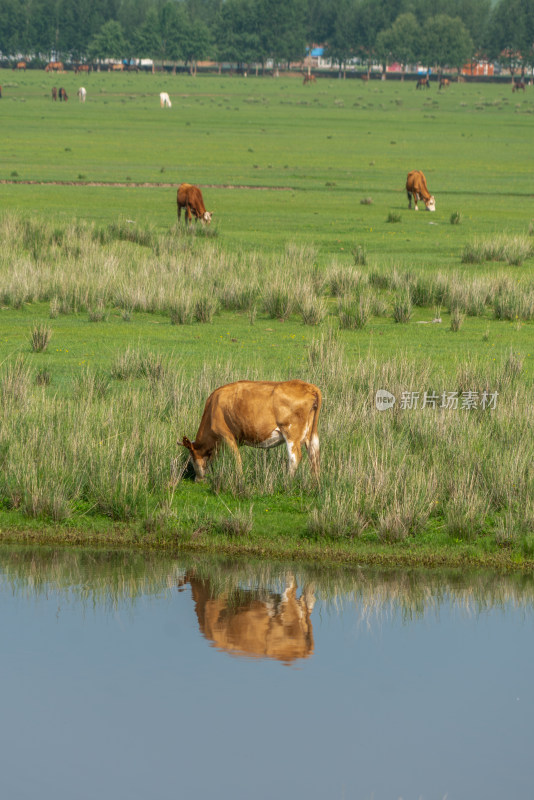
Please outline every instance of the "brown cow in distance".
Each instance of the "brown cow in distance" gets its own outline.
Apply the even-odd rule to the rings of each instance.
[[[416,84],[416,89],[419,89],[425,87],[428,89],[430,88],[430,81],[428,77],[424,77],[426,78],[419,78]]]
[[[422,198],[428,211],[435,211],[435,198],[428,191],[425,177],[422,171],[418,170],[414,170],[407,174],[406,189],[410,209],[413,195],[415,203],[415,209],[417,212],[418,208],[417,201]]]
[[[297,598],[297,586],[293,575],[287,575],[284,590],[281,594],[263,589],[241,589],[230,591],[216,592],[209,578],[201,578],[192,573],[187,573],[179,582],[180,591],[189,582],[200,630],[204,637],[216,648],[233,656],[275,659],[289,665],[297,659],[308,658],[314,651],[313,629],[310,617],[316,602],[312,585],[304,585],[301,596]]]
[[[68,96],[65,89],[61,86],[58,91],[59,100],[67,102],[68,100]]]
[[[303,85],[307,85],[309,83],[316,83],[316,76],[312,74],[308,74],[306,72],[303,76]]]
[[[297,379],[282,382],[268,381],[248,381],[244,380],[222,386],[214,391],[207,399],[199,428],[194,443],[184,436],[181,444],[189,450],[197,481],[205,477],[206,469],[222,445],[226,444],[233,453],[240,472],[242,467],[238,446],[243,445],[267,449],[286,443],[290,476],[293,476],[302,458],[302,444],[307,448],[312,473],[317,480],[319,476],[319,439],[317,430],[322,398],[320,390],[314,385]]]
[[[201,191],[198,187],[187,183],[183,183],[178,187],[177,194],[177,211],[178,221],[180,221],[182,208],[185,208],[186,220],[192,222],[192,216],[204,223],[210,224],[213,213],[206,211]]]
[[[57,89],[56,87],[52,87],[51,93],[52,99],[53,101],[57,101],[57,95],[58,97]]]
[[[439,88],[440,90],[443,88],[447,88],[450,86],[450,82],[449,79],[445,78],[440,78],[439,84]]]
[[[526,85],[524,81],[514,81],[512,88],[512,92],[518,91],[521,90],[525,91],[526,87]]]

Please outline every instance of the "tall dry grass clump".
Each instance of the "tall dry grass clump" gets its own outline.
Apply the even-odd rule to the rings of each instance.
[[[520,266],[534,254],[534,245],[528,236],[510,236],[502,234],[484,239],[475,239],[465,246],[462,256],[462,263],[481,263],[485,261],[502,261],[510,265]]]
[[[34,352],[44,352],[48,347],[52,334],[52,330],[50,327],[43,324],[38,324],[32,327],[29,338],[31,350]]]

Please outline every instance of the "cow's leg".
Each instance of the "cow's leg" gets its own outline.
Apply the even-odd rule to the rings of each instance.
[[[300,442],[292,439],[282,430],[282,433],[286,442],[288,454],[289,468],[289,476],[293,477],[302,458],[302,454]]]
[[[419,198],[419,194],[416,192],[414,192],[414,210],[417,211],[418,211],[418,205],[417,205]]]
[[[310,468],[313,475],[317,480],[319,479],[320,457],[320,452],[319,439],[316,433],[312,435],[308,443],[307,439],[304,443],[305,444],[310,462]]]
[[[410,191],[407,190],[407,194],[409,206],[409,209],[411,209],[412,203],[412,197]]]
[[[177,216],[178,222],[180,222],[181,216],[181,210],[182,210],[180,205],[178,203],[177,206]]]
[[[188,223],[192,223],[192,219],[191,208],[189,204],[186,204],[185,208],[186,212],[186,220]]]
[[[235,459],[237,471],[241,475],[243,470],[242,469],[242,461],[238,446],[234,437],[228,436],[223,436],[222,441],[228,446],[232,453]]]

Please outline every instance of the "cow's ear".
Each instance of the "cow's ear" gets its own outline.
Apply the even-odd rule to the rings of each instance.
[[[192,444],[188,438],[184,436],[181,444],[192,452],[193,448]]]

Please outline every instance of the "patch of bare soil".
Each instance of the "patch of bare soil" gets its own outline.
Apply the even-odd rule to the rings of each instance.
[[[11,184],[35,185],[74,186],[105,187],[113,187],[126,188],[130,187],[143,188],[177,188],[179,184],[173,183],[145,182],[138,182],[130,181],[126,182],[98,181],[46,181],[14,179],[12,180],[4,179],[0,179],[0,185]],[[201,189],[233,189],[248,190],[271,191],[292,191],[294,187],[282,186],[235,185],[231,184],[198,184]]]

